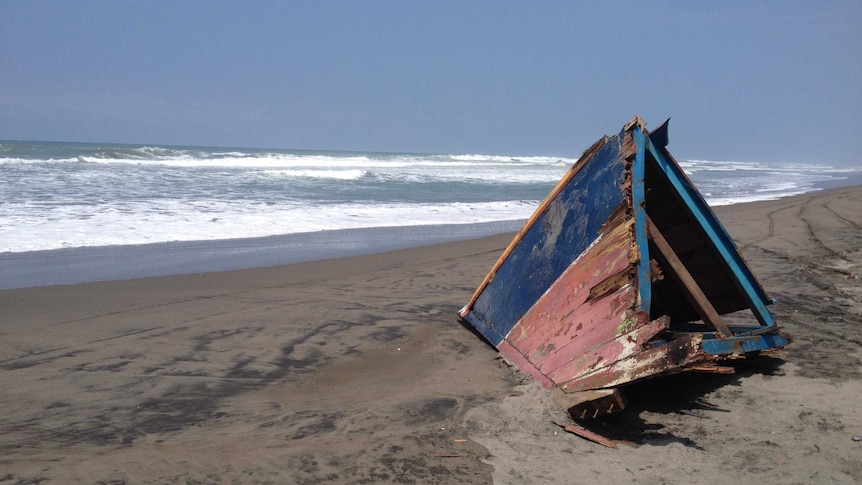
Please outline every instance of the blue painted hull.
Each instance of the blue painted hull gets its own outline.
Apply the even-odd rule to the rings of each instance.
[[[637,116],[615,136],[601,138],[571,168],[507,248],[459,315],[513,362],[547,386],[569,393],[610,388],[666,373],[714,368],[716,361],[780,349],[791,340],[779,332],[767,305],[773,303],[739,254],[732,239],[667,149],[667,124],[650,134]],[[720,315],[745,310],[750,312],[751,324],[729,327]]]

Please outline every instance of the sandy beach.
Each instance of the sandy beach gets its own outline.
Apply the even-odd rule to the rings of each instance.
[[[337,483],[519,484],[610,483],[742,483],[789,484],[862,482],[862,419],[862,187],[856,185],[766,202],[720,207],[715,210],[767,291],[779,302],[770,309],[795,342],[780,354],[736,363],[734,375],[680,375],[644,382],[628,388],[629,408],[594,424],[593,429],[619,442],[613,450],[564,432],[550,421],[567,418],[539,385],[501,360],[496,352],[459,322],[457,315],[513,235],[508,234],[377,254],[255,269],[0,291],[0,484],[63,483]]]

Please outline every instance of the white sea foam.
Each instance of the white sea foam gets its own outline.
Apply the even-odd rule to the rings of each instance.
[[[4,143],[0,160],[0,251],[15,252],[56,248],[174,241],[228,239],[337,229],[503,221],[526,218],[574,162],[575,158],[468,154],[436,155],[281,151],[272,150],[37,144],[23,146]],[[754,162],[691,160],[679,162],[712,206],[776,198],[816,190],[817,184],[860,174],[858,169],[799,164],[766,164]]]
[[[290,169],[267,169],[256,173],[260,175],[277,177],[298,178],[316,178],[342,180],[357,180],[370,173],[361,169],[336,170],[304,169],[306,170]]]
[[[184,150],[168,150],[155,147],[143,147],[126,153],[103,151],[95,154],[56,159],[0,158],[0,164],[17,163],[71,163],[80,162],[110,164],[151,165],[189,167],[220,167],[253,168],[269,167],[278,168],[307,167],[331,168],[336,167],[400,168],[413,167],[468,167],[472,166],[489,167],[507,167],[544,166],[567,167],[574,163],[575,159],[543,157],[514,157],[463,155],[413,155],[385,156],[377,158],[362,155],[350,156],[341,156],[318,154],[287,154],[273,153],[249,154],[238,152],[215,152],[204,155]]]
[[[552,183],[558,180],[569,166],[562,164],[532,164],[520,162],[477,162],[425,159],[415,159],[400,158],[389,160],[375,160],[364,157],[352,157],[336,158],[315,156],[287,157],[224,158],[216,159],[181,158],[140,160],[136,159],[108,159],[97,157],[82,157],[76,160],[54,160],[50,163],[71,163],[84,162],[93,164],[168,167],[187,169],[206,168],[233,170],[252,170],[247,174],[279,177],[326,178],[352,180],[371,174],[390,181],[433,182],[437,181],[450,182],[464,181],[490,184],[497,183]]]
[[[406,204],[346,204],[330,205],[243,203],[216,201],[190,203],[186,201],[172,200],[158,203],[147,201],[108,205],[78,205],[68,204],[42,207],[42,215],[35,216],[33,211],[14,203],[0,206],[0,252],[16,252],[88,246],[122,245],[172,241],[217,240],[355,228],[407,226],[459,223],[466,224],[528,218],[540,201],[513,201],[480,203]]]
[[[31,159],[11,157],[0,158],[0,166],[7,165],[30,165],[53,164],[72,164],[82,161],[78,158],[64,158],[56,159],[52,158],[46,159]]]
[[[748,194],[728,196],[709,196],[705,197],[710,206],[720,206],[772,200],[813,192],[820,190],[816,188],[810,188],[808,189],[801,189],[766,192],[761,192],[754,194]]]
[[[576,158],[554,157],[532,156],[521,157],[513,156],[500,156],[472,154],[464,154],[462,155],[454,155],[448,156],[455,160],[470,162],[489,162],[507,164],[516,164],[547,165],[561,165],[570,166],[577,160]]]

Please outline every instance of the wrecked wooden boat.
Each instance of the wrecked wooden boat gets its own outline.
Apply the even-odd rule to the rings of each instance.
[[[616,136],[604,137],[587,150],[558,183],[499,258],[459,315],[501,352],[503,356],[551,389],[575,418],[593,417],[622,409],[625,403],[617,387],[640,380],[683,371],[732,372],[734,368],[720,366],[721,361],[780,349],[791,341],[780,331],[766,306],[774,302],[756,279],[717,217],[668,151],[667,122],[650,134],[639,117],[634,117]]]

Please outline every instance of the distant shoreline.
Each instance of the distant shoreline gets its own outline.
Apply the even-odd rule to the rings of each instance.
[[[825,190],[843,187],[859,186],[862,185],[862,171],[850,172],[847,178],[842,179],[838,179],[815,183],[814,186],[822,190]]]
[[[334,230],[250,238],[203,241],[181,241],[134,245],[80,247],[26,252],[0,253],[0,265],[3,269],[0,290],[122,280],[151,277],[215,272],[268,267],[345,257],[374,254],[395,250],[484,237],[519,230],[525,221],[521,219],[485,223],[386,227]],[[862,173],[846,179],[817,183],[819,189],[806,194],[862,184]],[[732,205],[743,206],[757,201]]]

